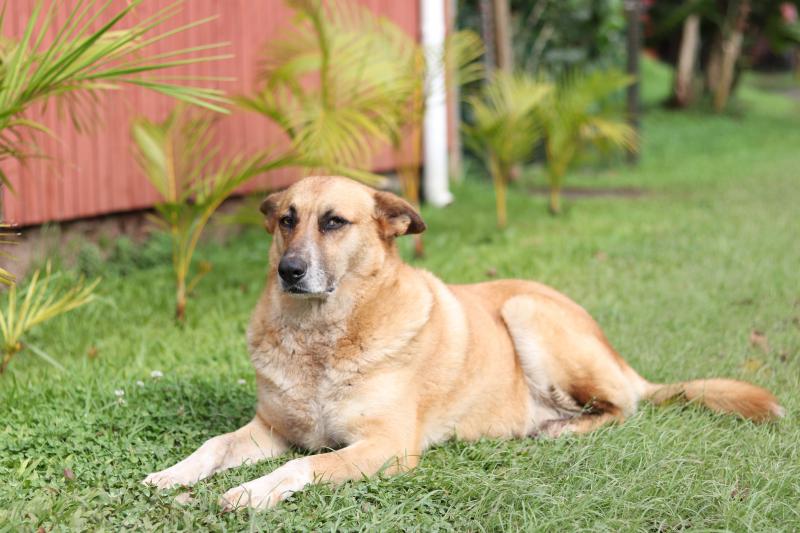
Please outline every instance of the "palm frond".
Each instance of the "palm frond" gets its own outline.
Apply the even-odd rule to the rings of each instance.
[[[537,111],[554,89],[550,84],[540,79],[524,73],[514,74],[498,72],[483,89],[481,95],[468,98],[473,114],[473,124],[464,126],[465,142],[474,150],[492,157],[502,166],[511,166],[525,161],[533,152],[543,133],[542,126]]]
[[[583,144],[589,144],[603,148],[619,148],[634,149],[636,145],[636,134],[627,124],[615,117],[614,109],[609,104],[613,96],[633,82],[631,77],[619,71],[609,70],[587,74],[576,72],[568,73],[557,85],[552,101],[543,110],[547,132],[548,146],[548,158],[561,174],[571,165],[573,160],[580,151]]]
[[[343,1],[294,0],[287,3],[298,12],[291,31],[283,38],[271,41],[267,46],[260,69],[261,88],[254,96],[237,98],[237,103],[246,109],[260,113],[277,123],[292,140],[295,151],[330,166],[335,165],[363,169],[370,165],[372,155],[380,144],[391,141],[404,119],[408,103],[419,81],[408,74],[415,48],[412,40],[394,25],[361,6]]]
[[[75,126],[81,129],[94,121],[98,93],[128,85],[136,85],[202,107],[224,113],[228,101],[220,90],[168,82],[151,76],[155,72],[197,63],[225,59],[230,55],[213,53],[228,43],[213,43],[159,53],[148,52],[151,46],[167,38],[209,22],[212,18],[200,20],[169,30],[163,28],[180,12],[181,0],[174,2],[125,29],[119,29],[142,0],[130,0],[125,7],[113,12],[110,1],[77,0],[51,42],[44,47],[45,38],[54,22],[56,11],[64,0],[53,0],[45,10],[40,1],[36,3],[20,37],[15,40],[5,38],[0,41],[0,131],[14,130],[15,135],[0,135],[0,159],[11,157],[19,159],[37,155],[30,133],[43,128],[37,123],[20,121],[21,114],[32,105],[56,98]],[[215,81],[207,78],[201,80],[185,75],[184,81]],[[102,24],[98,30],[89,30],[91,26],[102,20]],[[5,36],[4,19],[0,17],[0,30]],[[8,185],[6,177],[0,173],[0,178]]]

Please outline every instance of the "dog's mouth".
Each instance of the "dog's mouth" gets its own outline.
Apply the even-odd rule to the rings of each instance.
[[[300,285],[296,284],[289,285],[282,281],[281,283],[283,292],[299,298],[305,298],[310,299],[315,298],[320,299],[324,299],[331,295],[335,290],[335,286],[328,287],[323,291],[312,291]]]

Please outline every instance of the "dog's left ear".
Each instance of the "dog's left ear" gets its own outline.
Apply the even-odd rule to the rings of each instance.
[[[394,194],[387,192],[379,191],[374,194],[376,205],[376,218],[381,227],[385,237],[395,237],[410,234],[418,234],[426,230],[426,225],[417,211],[411,204]]]
[[[279,205],[283,197],[283,191],[279,191],[268,195],[262,202],[259,209],[265,215],[265,219],[264,223],[265,227],[270,234],[274,233],[277,221]]]

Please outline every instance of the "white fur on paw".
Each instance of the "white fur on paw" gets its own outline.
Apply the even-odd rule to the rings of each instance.
[[[179,486],[188,486],[194,484],[197,480],[197,475],[191,475],[180,468],[172,467],[161,471],[149,474],[141,483],[151,485],[163,490],[173,488]]]
[[[220,499],[219,504],[225,512],[246,508],[261,510],[271,508],[287,498],[295,492],[300,490],[313,481],[313,475],[307,461],[303,459],[297,459],[287,463],[270,474],[246,483],[229,490]]]
[[[539,427],[538,430],[539,434],[545,436],[545,437],[556,438],[564,434],[571,432],[569,427],[570,419],[566,418],[564,419],[553,419],[544,421]]]

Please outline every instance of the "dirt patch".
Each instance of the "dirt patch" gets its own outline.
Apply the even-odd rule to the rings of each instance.
[[[561,192],[562,196],[570,198],[612,197],[637,198],[645,196],[650,193],[644,189],[633,187],[599,188],[575,187],[564,187]],[[526,190],[531,195],[549,196],[550,192],[549,188],[545,187],[531,187]]]

